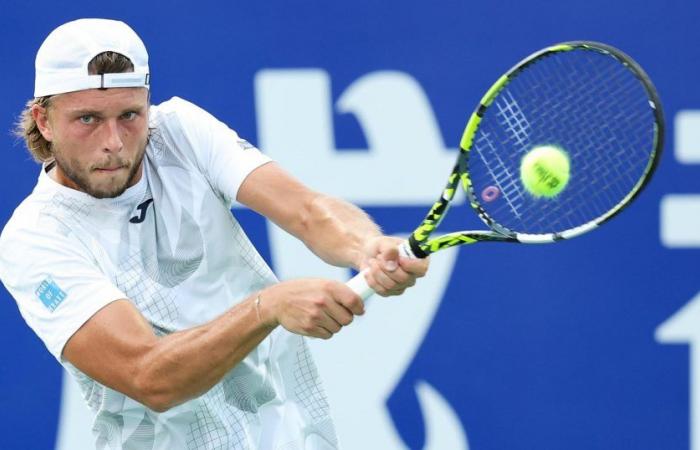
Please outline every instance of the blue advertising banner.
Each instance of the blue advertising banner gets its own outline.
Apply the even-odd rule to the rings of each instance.
[[[396,0],[224,2],[53,2],[39,0],[32,2],[5,2],[0,8],[0,144],[4,157],[0,170],[0,223],[4,224],[35,183],[40,169],[11,130],[26,102],[33,96],[34,56],[45,36],[59,24],[84,16],[123,19],[137,31],[150,51],[153,104],[178,95],[205,108],[314,189],[349,200],[367,210],[388,234],[407,235],[438,197],[455,156],[463,128],[476,103],[496,78],[522,58],[543,47],[568,40],[595,40],[618,47],[642,64],[659,91],[667,121],[666,145],[656,177],[635,203],[603,228],[571,241],[541,246],[493,244],[470,246],[433,255],[429,275],[402,298],[372,300],[366,315],[329,341],[311,342],[344,449],[509,450],[657,449],[700,450],[700,285],[694,268],[700,259],[700,66],[700,4],[695,1],[459,1],[409,2]],[[0,337],[4,343],[0,374],[0,449],[92,449],[90,415],[75,386],[22,319],[10,294],[0,288]],[[310,276],[346,280],[351,272],[326,265],[286,233],[247,209],[232,210],[280,279]],[[462,201],[451,210],[444,230],[484,228]]]

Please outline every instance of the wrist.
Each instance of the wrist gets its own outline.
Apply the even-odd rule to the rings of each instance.
[[[258,323],[259,323],[268,328],[275,328],[279,323],[277,320],[272,307],[271,296],[270,297],[269,292],[264,289],[257,292],[253,299],[253,306]]]
[[[350,267],[358,272],[362,270],[367,260],[367,256],[363,248],[358,250],[354,251],[351,258],[351,262]]]
[[[359,244],[354,256],[355,268],[358,272],[365,268],[369,260],[376,256],[378,246],[381,240],[384,236],[378,232],[375,234],[371,234],[365,238],[363,242]]]

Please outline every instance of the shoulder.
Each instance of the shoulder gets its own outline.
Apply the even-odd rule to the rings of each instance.
[[[160,137],[176,151],[192,148],[196,152],[211,147],[215,141],[217,137],[224,136],[237,138],[237,134],[225,124],[204,109],[187,100],[178,97],[174,97],[164,102],[151,106],[150,119],[150,126],[152,130],[152,136]]]
[[[61,216],[52,212],[57,210],[46,202],[39,200],[34,196],[30,195],[16,209],[0,234],[0,279],[5,283],[19,276],[38,259],[52,259],[59,253],[63,254],[67,251],[76,252],[82,247],[81,242],[75,235],[74,231],[61,220]]]
[[[156,105],[151,106],[152,110],[164,114],[170,114],[174,113],[191,108],[197,108],[197,106],[193,103],[186,100],[180,97],[175,96],[163,102]]]
[[[0,234],[0,248],[6,247],[9,243],[22,238],[25,234],[30,234],[32,230],[41,231],[39,224],[41,214],[47,209],[48,205],[44,202],[35,194],[30,194],[27,198],[26,197],[14,211]],[[50,224],[56,225],[56,221],[49,217],[47,225],[49,225],[47,230],[52,228]]]
[[[26,246],[41,248],[43,244],[62,241],[70,241],[71,245],[80,241],[70,224],[71,219],[76,220],[88,214],[91,205],[57,192],[52,192],[44,187],[38,186],[29,196],[24,199],[14,211],[0,233],[0,253],[5,257],[20,258],[23,254],[16,254],[20,249]]]
[[[172,97],[172,98],[157,105],[151,105],[151,120],[156,122],[156,125],[169,124],[190,125],[192,121],[209,120],[215,120],[213,116],[204,109],[189,101],[179,97]]]

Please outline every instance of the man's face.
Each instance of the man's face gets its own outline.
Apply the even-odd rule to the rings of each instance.
[[[51,142],[56,164],[54,177],[59,183],[98,198],[117,197],[140,180],[142,162],[148,138],[148,112],[149,104],[148,91],[144,88],[112,88],[100,90],[95,89],[58,95],[52,98],[49,108],[35,107],[34,116],[44,137]]]

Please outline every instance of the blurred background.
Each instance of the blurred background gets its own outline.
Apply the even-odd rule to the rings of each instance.
[[[0,7],[0,110],[0,222],[4,224],[35,183],[39,168],[10,131],[25,102],[33,95],[33,58],[44,37],[59,24],[81,17],[102,17],[125,20],[141,35],[151,55],[153,103],[177,96],[193,101],[220,118],[311,186],[363,206],[388,233],[407,234],[420,220],[443,186],[468,115],[491,83],[517,61],[541,47],[567,40],[597,40],[616,46],[638,60],[655,83],[664,105],[667,125],[666,147],[656,178],[632,207],[601,229],[572,241],[546,246],[478,245],[434,255],[430,275],[402,299],[374,299],[366,316],[329,342],[312,342],[345,449],[516,450],[643,449],[700,450],[700,277],[697,269],[700,258],[700,27],[700,3],[691,0],[647,1],[569,1],[322,1],[318,0],[118,2],[36,0],[32,2],[4,1]],[[0,387],[0,449],[46,449],[71,450],[91,448],[89,418],[70,381],[21,318],[12,298],[0,287]],[[234,212],[279,277],[321,276],[345,280],[351,273],[319,263],[307,250],[253,212],[235,207]],[[454,207],[443,229],[482,228],[464,203]],[[403,156],[423,155],[419,166]]]

